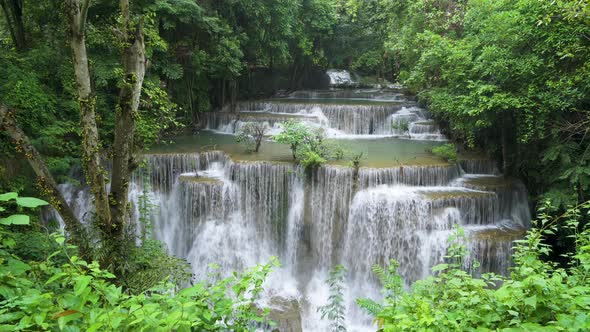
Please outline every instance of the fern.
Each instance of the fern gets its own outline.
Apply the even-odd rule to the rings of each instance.
[[[330,290],[330,295],[328,299],[328,303],[324,306],[318,308],[318,312],[320,312],[322,319],[328,318],[332,322],[330,327],[332,332],[346,332],[345,321],[345,310],[344,295],[343,293],[344,289],[343,285],[345,281],[347,270],[341,265],[337,265],[330,273],[330,275],[326,282],[329,286]]]
[[[357,304],[369,314],[375,317],[379,315],[383,310],[383,306],[380,304],[371,299],[364,299],[360,298],[356,300]]]

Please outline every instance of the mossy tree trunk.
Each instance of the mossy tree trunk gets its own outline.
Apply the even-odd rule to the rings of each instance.
[[[122,45],[125,47],[123,60],[125,75],[116,109],[116,118],[115,137],[113,149],[113,164],[110,195],[111,215],[113,222],[111,229],[105,230],[115,239],[122,239],[125,225],[128,217],[129,187],[131,172],[135,169],[137,164],[133,156],[134,148],[134,141],[135,119],[138,111],[142,87],[146,69],[146,63],[143,24],[141,17],[138,22],[132,23],[129,0],[121,0],[120,5],[123,21]]]
[[[86,180],[93,194],[95,211],[97,220],[102,228],[111,227],[111,219],[106,184],[106,172],[103,167],[101,159],[101,146],[96,122],[95,107],[96,100],[92,90],[85,39],[85,31],[86,21],[90,0],[66,0],[65,7],[69,18],[70,36],[70,45],[72,50],[74,69],[80,112],[80,117],[83,139],[83,147],[82,166],[85,174]]]

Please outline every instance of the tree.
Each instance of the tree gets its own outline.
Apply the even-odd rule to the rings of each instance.
[[[261,145],[263,139],[268,128],[266,123],[260,122],[249,122],[244,125],[240,130],[236,138],[236,142],[244,144],[246,147],[247,151],[257,153]]]
[[[23,51],[26,47],[26,41],[24,24],[23,17],[23,0],[0,0],[0,7],[2,7],[6,24],[7,24],[13,43],[15,47],[18,51]]]
[[[44,161],[37,150],[33,145],[28,137],[13,119],[14,112],[4,105],[0,103],[0,127],[9,135],[17,149],[26,160],[37,175],[36,183],[44,197],[48,199],[61,216],[66,226],[66,230],[70,233],[73,242],[79,246],[82,256],[86,256],[89,252],[88,248],[89,244],[86,230],[77,218],[67,202],[59,190],[57,184],[49,170],[47,168]]]
[[[95,212],[104,241],[114,247],[115,253],[106,256],[111,259],[117,259],[116,248],[122,245],[124,228],[128,217],[127,212],[130,176],[132,170],[137,166],[133,157],[135,124],[146,67],[144,36],[144,17],[133,15],[129,0],[120,0],[119,7],[121,17],[120,42],[123,53],[123,75],[118,102],[115,107],[115,126],[113,150],[113,161],[110,192],[107,196],[105,173],[101,158],[101,145],[96,122],[95,108],[96,102],[90,81],[90,73],[86,48],[85,31],[90,0],[68,0],[66,9],[69,16],[70,30],[70,44],[72,48],[81,115],[81,122],[83,130],[83,164],[87,181],[95,198]]]
[[[82,129],[83,150],[82,163],[87,183],[90,187],[93,195],[95,212],[98,223],[104,230],[111,228],[111,218],[106,183],[106,172],[103,166],[101,155],[102,151],[97,127],[95,110],[96,104],[96,98],[93,94],[86,43],[86,35],[85,31],[90,3],[90,0],[67,0],[64,6],[69,19],[70,35],[70,46],[72,50],[74,70],[80,113],[80,121]]]

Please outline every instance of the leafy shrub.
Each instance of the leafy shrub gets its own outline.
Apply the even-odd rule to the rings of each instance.
[[[318,310],[321,314],[322,319],[328,318],[331,322],[331,326],[330,327],[332,332],[346,332],[345,319],[345,315],[346,307],[344,303],[344,287],[343,285],[346,279],[346,275],[347,271],[345,267],[341,265],[337,265],[334,269],[330,271],[329,277],[326,281],[330,289],[330,294],[326,305],[318,308]]]
[[[301,122],[290,120],[283,123],[283,131],[279,134],[272,137],[279,143],[289,144],[294,159],[298,162],[308,171],[325,163],[330,159],[338,159],[343,157],[344,152],[341,148],[332,146],[326,142],[324,134],[322,130],[312,130]]]
[[[66,243],[64,235],[54,234],[49,238],[58,249],[42,261],[26,261],[14,253],[19,244],[6,227],[18,227],[30,223],[27,215],[11,215],[0,219],[0,331],[39,331],[44,330],[95,331],[254,331],[264,320],[268,310],[259,311],[254,304],[262,289],[261,285],[274,266],[279,266],[275,258],[267,265],[256,266],[240,275],[236,274],[214,282],[200,282],[178,292],[173,292],[175,285],[162,280],[157,286],[137,295],[127,294],[122,287],[115,284],[115,275],[101,268],[97,262],[89,263],[72,254],[77,248]],[[24,198],[18,200],[14,193],[0,195],[0,213],[7,211],[4,205],[15,201],[20,207],[31,207],[47,204],[40,200]],[[58,261],[58,257],[65,257],[65,263]]]
[[[375,270],[384,284],[385,301],[381,304],[369,299],[357,299],[358,304],[374,316],[380,331],[457,331],[482,330],[527,331],[589,331],[590,323],[590,228],[579,231],[579,221],[582,211],[589,211],[590,202],[570,209],[564,214],[553,219],[542,209],[535,228],[529,231],[524,239],[517,241],[513,259],[515,265],[509,278],[491,274],[483,274],[479,279],[463,270],[461,262],[467,250],[461,243],[462,232],[459,228],[451,239],[452,245],[447,256],[447,263],[433,267],[433,272],[439,274],[416,282],[410,292],[403,289],[400,276],[396,272],[397,263],[393,263],[387,270],[377,266]],[[554,263],[542,260],[550,253],[550,247],[544,243],[545,237],[557,232],[560,224],[574,236],[575,249],[568,257],[572,263],[567,269],[559,267]]]
[[[433,148],[431,151],[433,154],[446,160],[450,162],[454,162],[458,160],[458,151],[455,145],[450,143]]]
[[[360,166],[360,164],[363,158],[364,153],[361,152],[359,153],[354,154],[349,162],[349,166],[353,168],[357,173]]]
[[[309,170],[320,166],[327,162],[327,161],[318,151],[314,150],[307,145],[305,145],[297,151],[297,158],[302,166],[307,170]]]

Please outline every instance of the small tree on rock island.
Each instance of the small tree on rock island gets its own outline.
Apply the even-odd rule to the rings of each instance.
[[[245,145],[248,152],[258,152],[265,135],[268,129],[267,123],[246,123],[240,130],[236,138],[236,142]]]

